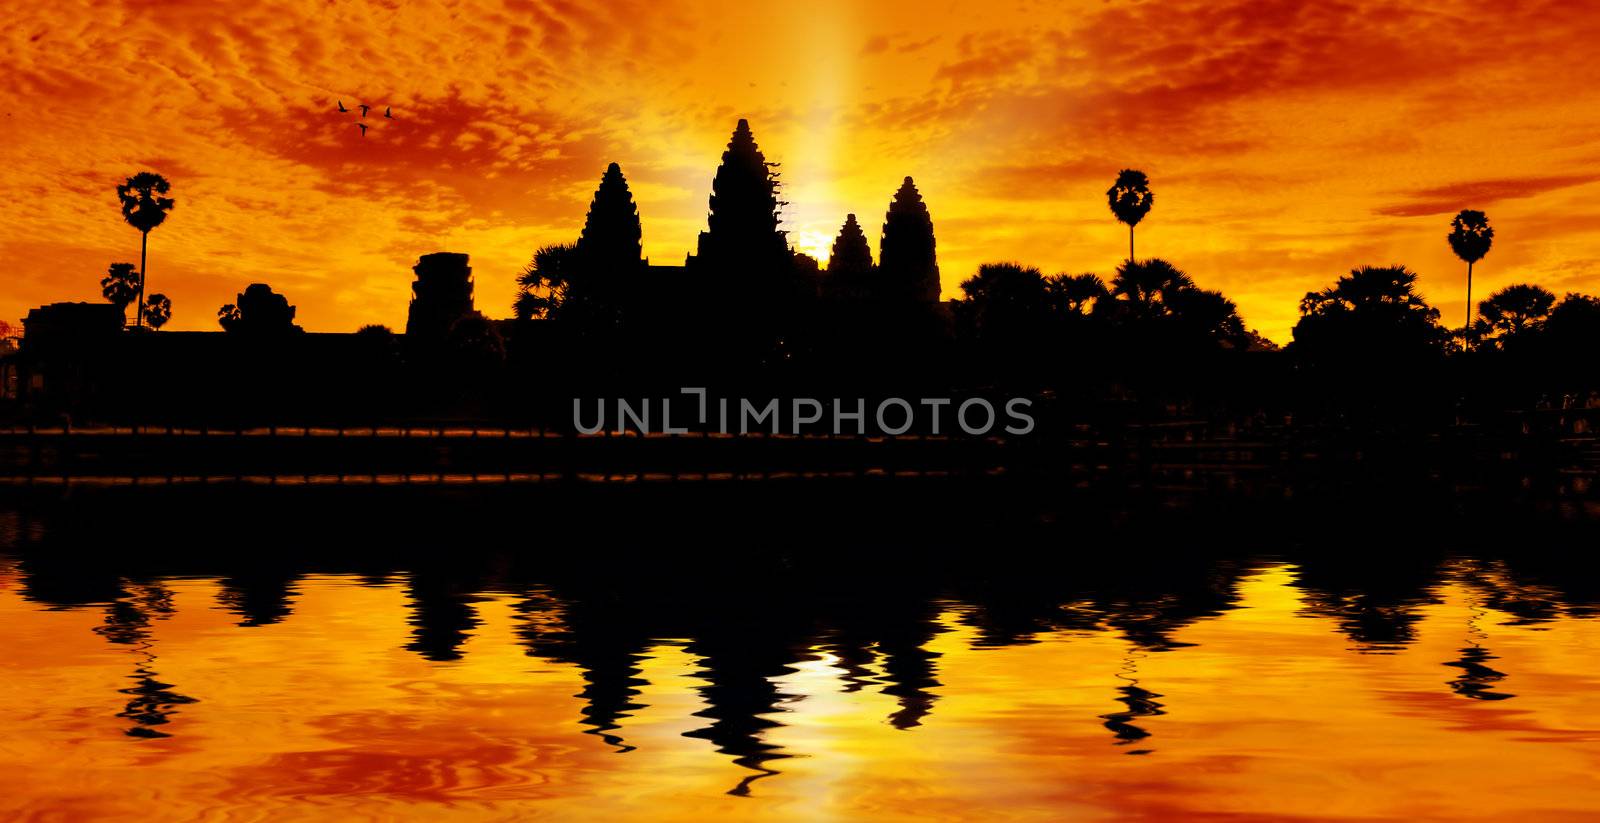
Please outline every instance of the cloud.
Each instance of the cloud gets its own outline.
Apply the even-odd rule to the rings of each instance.
[[[1021,165],[1017,164],[997,165],[986,168],[977,176],[982,181],[980,189],[990,196],[1008,198],[1056,198],[1062,196],[1064,190],[1082,190],[1085,183],[1108,184],[1123,166],[1102,156],[1075,158],[1058,162]]]
[[[1561,189],[1589,184],[1600,180],[1600,174],[1573,174],[1518,178],[1472,180],[1423,189],[1408,193],[1404,201],[1379,208],[1376,213],[1387,216],[1407,217],[1454,213],[1464,208],[1490,205],[1508,199],[1529,197]]]
[[[869,37],[860,51],[861,56],[881,55],[893,51],[898,54],[911,54],[925,49],[941,40],[942,36],[937,34],[919,39],[909,39],[904,32],[893,34],[879,34]]]

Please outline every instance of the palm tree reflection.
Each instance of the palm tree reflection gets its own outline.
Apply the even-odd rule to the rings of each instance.
[[[1488,666],[1487,661],[1499,659],[1480,644],[1480,640],[1488,638],[1478,623],[1488,612],[1480,606],[1473,604],[1467,624],[1470,645],[1460,649],[1461,655],[1457,660],[1442,664],[1460,669],[1462,674],[1447,684],[1455,693],[1470,699],[1492,701],[1508,699],[1516,695],[1492,690],[1494,685],[1504,679],[1507,675]]]
[[[1130,651],[1123,659],[1121,669],[1115,676],[1126,683],[1116,689],[1120,696],[1115,699],[1126,706],[1125,710],[1101,715],[1104,727],[1112,732],[1117,739],[1115,745],[1124,746],[1135,744],[1151,736],[1150,732],[1132,721],[1142,718],[1164,715],[1163,705],[1155,700],[1163,695],[1141,687],[1139,683],[1137,661],[1148,655],[1136,649]],[[1125,751],[1130,755],[1142,755],[1151,753],[1154,749],[1142,747]]]
[[[116,716],[133,721],[134,725],[124,731],[128,736],[148,739],[171,737],[168,733],[157,728],[169,724],[176,706],[195,703],[196,699],[173,691],[171,685],[158,680],[154,665],[156,658],[150,628],[151,622],[156,619],[165,619],[174,613],[171,592],[158,583],[129,585],[125,590],[125,594],[108,607],[105,622],[94,630],[112,643],[131,646],[139,659],[131,676],[136,685],[117,691],[132,698]]]

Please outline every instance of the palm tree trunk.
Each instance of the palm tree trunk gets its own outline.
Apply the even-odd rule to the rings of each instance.
[[[1134,226],[1130,224],[1129,230],[1130,240],[1129,262],[1131,265],[1134,261]]]
[[[1465,328],[1470,329],[1474,312],[1471,299],[1471,291],[1473,262],[1469,260],[1467,284],[1467,294],[1466,323]]]
[[[139,283],[136,314],[136,328],[142,328],[144,308],[145,276],[147,249],[148,231],[141,233],[141,257]]]

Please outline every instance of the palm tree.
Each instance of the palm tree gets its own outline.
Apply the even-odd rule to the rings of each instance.
[[[1301,317],[1293,329],[1294,347],[1308,362],[1342,363],[1359,374],[1413,377],[1419,359],[1440,354],[1448,334],[1437,322],[1439,313],[1414,290],[1419,275],[1405,267],[1397,266],[1362,266],[1339,278],[1333,286],[1305,294],[1300,303]]]
[[[1539,286],[1527,284],[1516,284],[1497,291],[1477,307],[1481,319],[1477,321],[1475,331],[1477,337],[1491,337],[1502,345],[1506,340],[1519,336],[1524,332],[1540,328],[1548,317],[1556,302],[1556,296],[1551,292]]]
[[[236,304],[230,303],[224,305],[219,308],[217,314],[219,325],[226,331],[231,331],[239,324],[242,314]]]
[[[112,263],[108,268],[107,275],[101,280],[102,294],[110,302],[123,310],[136,299],[140,287],[139,276],[132,263]]]
[[[1045,279],[1046,290],[1054,309],[1070,314],[1088,315],[1096,301],[1109,296],[1109,291],[1100,277],[1091,273],[1072,275],[1061,273]]]
[[[152,330],[158,330],[170,320],[171,314],[171,300],[162,293],[154,293],[149,296],[145,309],[145,318]]]
[[[1131,260],[1119,267],[1111,283],[1111,294],[1122,299],[1132,309],[1135,316],[1144,317],[1162,314],[1164,305],[1173,294],[1193,287],[1193,280],[1185,273],[1166,261],[1158,258],[1154,258],[1138,264]]]
[[[1134,261],[1134,228],[1150,210],[1153,204],[1153,193],[1150,189],[1148,177],[1141,171],[1130,169],[1123,169],[1119,174],[1113,185],[1107,192],[1110,208],[1119,221],[1129,225],[1130,242],[1129,261]]]
[[[1250,334],[1245,329],[1235,303],[1218,291],[1196,288],[1192,286],[1178,289],[1164,295],[1163,303],[1170,315],[1195,336],[1216,341],[1224,345],[1237,348],[1249,345]]]
[[[1362,266],[1339,278],[1334,286],[1318,292],[1308,292],[1301,302],[1301,314],[1320,315],[1350,310],[1359,310],[1381,307],[1393,307],[1407,311],[1429,311],[1426,302],[1414,290],[1418,275],[1402,266]]]
[[[521,320],[536,318],[552,319],[560,314],[560,310],[565,303],[571,283],[571,277],[574,272],[577,252],[574,244],[554,244],[538,248],[531,262],[516,279],[520,289],[513,306],[515,317]]]
[[[1475,210],[1463,210],[1453,219],[1448,240],[1452,249],[1457,256],[1468,263],[1467,284],[1466,328],[1472,325],[1473,306],[1471,299],[1471,285],[1473,264],[1487,254],[1492,244],[1494,233],[1484,212]]]
[[[1049,310],[1046,282],[1039,269],[1015,263],[981,264],[976,275],[962,282],[960,286],[965,295],[961,307],[978,337],[1015,339],[1028,333]]]
[[[163,223],[167,213],[175,206],[175,200],[165,196],[170,189],[170,183],[163,177],[152,172],[145,171],[135,174],[116,188],[125,222],[141,231],[141,257],[136,328],[142,327],[144,311],[144,287],[146,268],[146,253],[149,232]]]

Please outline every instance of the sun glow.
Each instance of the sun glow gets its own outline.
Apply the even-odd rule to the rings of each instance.
[[[813,258],[822,266],[826,266],[831,252],[833,238],[827,234],[814,230],[806,229],[791,235],[791,240],[796,250]]]
[[[857,208],[841,190],[841,152],[849,149],[853,139],[841,116],[852,101],[859,24],[853,5],[834,2],[793,21],[802,35],[795,42],[803,52],[807,80],[799,94],[801,106],[795,129],[787,139],[773,144],[781,155],[768,157],[782,163],[782,199],[789,203],[784,209],[784,225],[795,249],[825,264],[831,251],[832,241],[845,214]]]

